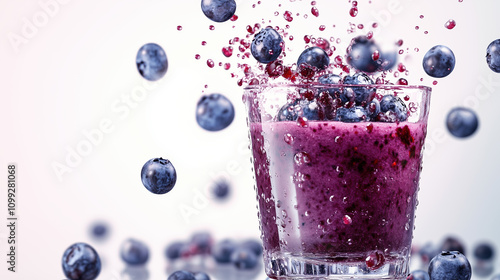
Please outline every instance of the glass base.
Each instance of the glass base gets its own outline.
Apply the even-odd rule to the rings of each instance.
[[[383,265],[376,269],[369,269],[363,258],[331,258],[327,259],[323,258],[273,254],[272,256],[265,256],[265,264],[266,274],[273,279],[283,279],[304,280],[306,279],[323,280],[340,279],[338,280],[353,279],[361,279],[365,280],[372,279],[406,279],[409,273],[409,257],[403,256],[397,256],[386,259]]]

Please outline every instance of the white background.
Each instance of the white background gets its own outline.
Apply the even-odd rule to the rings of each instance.
[[[241,59],[222,56],[221,49],[235,36],[245,38],[247,24],[261,23],[284,26],[283,12],[288,9],[295,14],[289,30],[295,39],[287,43],[290,48],[284,62],[293,63],[304,46],[303,35],[340,38],[335,55],[343,55],[350,38],[367,32],[374,21],[379,22],[375,37],[378,41],[392,42],[403,39],[401,60],[409,71],[409,83],[432,86],[433,94],[414,241],[417,246],[429,241],[438,244],[450,233],[465,241],[469,253],[478,241],[489,240],[500,249],[498,157],[500,157],[498,119],[500,76],[489,69],[485,59],[487,44],[500,37],[498,29],[499,1],[409,0],[359,1],[359,15],[353,19],[348,13],[351,5],[347,0],[316,0],[320,15],[318,19],[311,15],[311,1],[236,0],[238,20],[214,24],[202,14],[199,1],[144,0],[106,1],[53,0],[25,1],[0,0],[0,130],[0,166],[2,170],[0,194],[0,279],[64,279],[60,260],[65,249],[74,242],[88,242],[98,250],[103,260],[103,268],[99,279],[116,279],[125,266],[118,257],[119,244],[126,238],[134,237],[147,243],[151,250],[151,259],[147,266],[151,279],[166,279],[164,249],[170,241],[188,238],[195,230],[209,230],[216,239],[258,237],[258,226],[241,89],[230,73],[241,75],[235,66]],[[236,110],[236,119],[226,130],[213,133],[202,130],[195,121],[195,105],[202,95],[214,92],[222,93],[232,101]],[[178,180],[173,191],[160,197],[145,190],[140,181],[140,169],[148,159],[159,156],[170,159],[177,170]],[[8,163],[16,163],[18,171],[17,238],[17,273],[8,272],[6,263],[7,235],[6,176]],[[156,83],[146,83],[136,70],[135,57],[138,49],[149,41],[163,46],[169,60],[169,68],[165,77]],[[421,68],[422,57],[428,49],[437,44],[448,45],[455,54],[457,62],[454,72],[434,85]],[[456,105],[471,107],[477,111],[481,127],[473,137],[463,140],[455,139],[447,133],[444,123],[447,112]],[[206,192],[213,181],[223,175],[228,175],[233,186],[230,200],[223,204],[214,200]],[[84,133],[101,129],[102,121],[112,127],[78,159],[66,160],[87,141]],[[112,229],[107,242],[95,242],[88,234],[90,225],[97,220],[107,221]],[[366,27],[353,35],[346,32],[349,21]],[[69,171],[58,175],[53,169],[56,164],[66,165]],[[458,24],[453,30],[445,29],[444,23],[453,18]],[[222,70],[218,62],[231,62],[231,70]],[[212,69],[205,64],[210,57],[217,65]],[[182,216],[182,209],[191,211],[191,215]],[[317,29],[322,23],[327,27],[324,32]],[[132,98],[128,106],[125,98]]]

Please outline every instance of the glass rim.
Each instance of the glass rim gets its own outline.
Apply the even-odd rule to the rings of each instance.
[[[388,90],[394,90],[415,89],[430,92],[432,91],[432,88],[427,86],[421,85],[400,85],[378,84],[363,85],[341,84],[323,84],[317,83],[303,84],[281,83],[275,84],[269,84],[249,85],[243,88],[245,91],[250,90],[264,89],[275,88],[370,88]]]

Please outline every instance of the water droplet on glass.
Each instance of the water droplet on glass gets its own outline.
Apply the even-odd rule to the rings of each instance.
[[[310,216],[311,212],[308,210],[307,211],[306,210],[304,214],[306,217]]]
[[[343,223],[347,225],[348,225],[352,224],[352,220],[350,216],[349,215],[345,215],[343,218]]]
[[[329,199],[331,203],[332,202],[333,202],[335,197],[333,196],[335,195],[331,195]]]

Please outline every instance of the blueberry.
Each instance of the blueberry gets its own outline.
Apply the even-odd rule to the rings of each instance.
[[[431,48],[425,55],[423,59],[423,67],[425,72],[430,76],[436,78],[440,78],[448,76],[453,70],[455,66],[455,57],[452,51],[447,47],[442,45],[438,45]]]
[[[364,36],[360,36],[353,39],[352,40],[347,50],[347,55],[346,59],[348,64],[358,70],[366,72],[371,73],[378,71],[379,67],[378,59],[376,60],[373,59],[373,54],[376,52],[380,53],[379,48],[373,41],[368,39]]]
[[[225,180],[220,180],[216,182],[215,183],[212,189],[212,191],[213,195],[218,199],[224,199],[228,197],[230,191],[230,187],[229,183]]]
[[[186,242],[176,241],[167,246],[167,247],[165,251],[165,256],[170,260],[174,260],[180,258],[183,249],[186,245]]]
[[[382,113],[394,113],[395,117],[396,117],[396,121],[403,122],[401,121],[406,121],[408,116],[408,112],[407,108],[405,104],[400,98],[390,94],[388,95],[383,96],[380,102],[380,108]]]
[[[237,269],[252,269],[256,267],[259,261],[257,257],[253,251],[250,249],[241,247],[239,248],[238,248],[232,253],[231,258],[231,262],[235,265]]]
[[[99,257],[96,251],[89,245],[85,243],[75,243],[68,248],[64,253],[62,259],[62,265],[63,271],[67,278],[71,280],[91,280],[96,279],[100,272],[101,268],[101,262]]]
[[[108,233],[108,228],[107,224],[102,222],[98,222],[93,225],[91,229],[91,234],[94,238],[98,239],[102,239],[106,237]]]
[[[407,278],[407,280],[430,280],[430,277],[427,271],[423,270],[416,270],[412,272],[411,273]]]
[[[194,274],[188,271],[182,270],[178,270],[180,271],[176,271],[171,274],[170,275],[167,279],[168,280],[197,280],[194,275]]]
[[[316,47],[312,47],[308,48],[301,53],[298,59],[297,63],[297,67],[299,67],[303,64],[309,65],[314,67],[319,70],[324,70],[328,66],[330,62],[328,54],[322,49],[322,48],[314,46]]]
[[[232,122],[234,118],[235,114],[234,107],[230,100],[221,94],[215,93],[207,96],[203,96],[198,102],[196,112],[196,120],[199,125],[204,129],[210,131],[219,131],[229,126]]]
[[[231,261],[231,256],[232,254],[235,250],[237,246],[232,240],[227,239],[225,240],[220,241],[213,246],[212,251],[211,253],[217,263],[230,263]]]
[[[298,99],[294,102],[290,104],[286,104],[282,107],[278,113],[278,121],[296,121],[299,116],[307,118],[307,120],[320,120],[320,108],[315,100],[311,101]]]
[[[122,259],[126,264],[131,265],[143,265],[148,261],[149,257],[149,248],[143,242],[133,239],[126,239],[122,244],[120,250],[120,255]]]
[[[162,47],[154,43],[149,43],[142,46],[139,50],[136,57],[136,62],[137,68],[140,74],[146,79],[150,81],[154,81],[158,80],[164,76],[167,71],[168,67],[168,61],[165,53]]]
[[[239,247],[243,248],[247,248],[254,252],[256,256],[260,257],[262,254],[263,250],[262,246],[262,242],[260,240],[250,239],[240,244]]]
[[[342,78],[338,75],[330,73],[329,74],[325,74],[319,77],[318,79],[318,83],[323,84],[329,85],[330,84],[339,84],[342,82]]]
[[[271,27],[268,27],[263,29],[255,35],[253,40],[251,44],[251,53],[258,62],[266,64],[275,60],[278,58],[282,51],[283,40],[279,33]]]
[[[141,171],[141,178],[142,182],[146,189],[155,194],[164,194],[172,190],[176,182],[177,177],[175,169],[170,161],[166,159],[160,158],[152,158],[144,164]]]
[[[475,258],[482,261],[489,261],[493,259],[494,255],[494,250],[493,246],[489,243],[484,242],[479,244],[474,248],[474,252],[473,253]]]
[[[194,247],[195,252],[199,254],[206,254],[210,253],[213,242],[212,235],[208,232],[197,232],[192,235],[190,244]]]
[[[500,73],[500,39],[497,39],[490,43],[487,48],[487,53],[486,57],[487,63],[490,69],[496,73]]]
[[[368,102],[372,99],[374,95],[376,90],[375,88],[359,87],[346,87],[343,91],[340,96],[343,102],[355,101],[358,106],[363,102]],[[352,76],[345,76],[343,80],[343,84],[354,85],[373,85],[374,83],[372,79],[366,74],[362,72],[358,72]]]
[[[478,127],[479,123],[476,113],[470,109],[461,107],[456,107],[451,110],[447,115],[446,124],[449,132],[456,137],[461,138],[465,138],[470,136],[475,133]]]
[[[201,272],[195,272],[194,274],[195,280],[210,280],[210,278],[207,273]]]
[[[365,108],[364,108],[360,106],[357,106],[349,108],[342,107],[337,109],[337,113],[336,120],[343,122],[349,122],[349,123],[365,121],[368,120],[367,112],[366,112]]]
[[[218,22],[224,22],[230,19],[234,15],[236,8],[236,4],[235,0],[201,0],[201,8],[206,17],[213,21]]]
[[[443,251],[443,252],[435,256],[431,261],[428,269],[431,280],[469,280],[471,277],[471,266],[469,262],[465,256],[461,253],[457,251]]]

